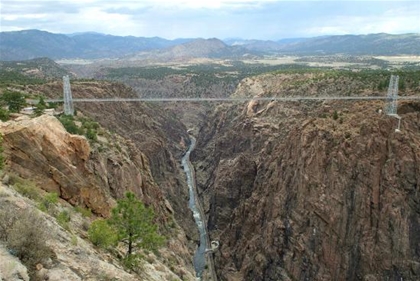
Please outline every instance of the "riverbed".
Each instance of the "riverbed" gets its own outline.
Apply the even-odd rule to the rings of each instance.
[[[200,241],[199,245],[194,256],[193,263],[196,273],[196,275],[200,281],[204,270],[206,266],[206,258],[205,253],[207,245],[207,236],[206,229],[202,215],[196,192],[195,179],[194,171],[192,165],[190,161],[190,153],[194,150],[196,143],[196,139],[191,136],[191,143],[189,148],[182,159],[182,165],[187,178],[187,182],[189,191],[189,208],[191,209],[195,221],[199,231]]]

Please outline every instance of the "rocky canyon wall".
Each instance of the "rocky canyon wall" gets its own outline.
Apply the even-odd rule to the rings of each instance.
[[[211,239],[220,241],[220,250],[214,254],[220,280],[418,280],[420,275],[420,103],[412,101],[401,102],[397,111],[402,116],[401,132],[395,132],[397,120],[377,111],[385,105],[383,101],[342,101],[260,102],[252,101],[248,103],[219,106],[213,115],[203,124],[193,156],[200,193],[204,201]],[[328,78],[320,74],[306,74],[272,74],[245,79],[238,87],[235,96],[347,95],[353,93],[359,95],[378,95],[363,78]],[[416,88],[405,94],[419,94],[420,89]]]
[[[76,206],[87,208],[99,216],[107,217],[115,204],[115,199],[122,198],[127,191],[135,193],[140,200],[153,209],[156,214],[156,222],[159,226],[160,232],[166,236],[167,242],[161,255],[179,266],[178,270],[184,274],[193,271],[191,260],[192,252],[191,242],[187,238],[183,230],[179,228],[174,220],[175,211],[153,178],[148,159],[132,142],[126,140],[120,136],[103,132],[96,142],[91,143],[83,136],[69,134],[62,125],[58,119],[52,116],[42,115],[41,117],[31,118],[24,116],[4,123],[0,121],[0,132],[3,137],[3,143],[6,171],[12,182],[13,174],[26,179],[48,192],[56,192],[59,197]],[[186,275],[192,276],[193,272]]]
[[[170,203],[173,209],[173,214],[178,222],[186,232],[187,236],[194,239],[198,239],[198,234],[196,230],[192,216],[188,207],[188,190],[179,160],[188,147],[189,138],[185,127],[175,115],[155,104],[134,102],[96,102],[94,103],[75,103],[75,108],[99,123],[105,128],[122,136],[129,141],[131,148],[140,150],[148,163],[154,181],[164,196]],[[73,98],[133,98],[137,97],[136,93],[130,88],[120,83],[101,81],[75,81],[71,83]],[[60,97],[62,90],[62,82],[52,82],[44,85],[33,86],[30,91],[52,98]]]

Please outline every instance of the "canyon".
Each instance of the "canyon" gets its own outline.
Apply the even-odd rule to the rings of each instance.
[[[330,100],[320,101],[251,101],[204,104],[162,104],[115,102],[76,103],[77,115],[97,121],[102,129],[96,142],[65,132],[55,117],[22,118],[0,124],[7,170],[33,181],[45,191],[55,192],[68,203],[90,209],[96,216],[107,217],[110,209],[126,191],[131,191],[156,211],[159,228],[171,237],[163,256],[176,261],[170,278],[193,280],[192,260],[199,238],[188,203],[188,189],[180,160],[191,144],[188,132],[197,138],[196,148],[191,153],[191,161],[194,166],[198,192],[204,211],[210,239],[219,241],[221,246],[212,254],[218,280],[417,280],[420,276],[420,103],[415,100],[400,101],[397,113],[402,117],[401,132],[396,132],[397,120],[383,113],[385,100],[361,101]],[[388,72],[369,72],[322,70],[286,70],[243,78],[233,91],[231,84],[217,84],[217,95],[236,97],[356,96],[374,96],[385,95],[376,85],[390,77]],[[118,82],[89,80],[72,81],[73,98],[138,98],[139,93]],[[62,93],[62,82],[50,81],[36,85],[25,85],[22,90],[33,95],[55,98]],[[418,72],[400,73],[405,82],[401,95],[419,95]],[[179,75],[148,83],[152,92],[163,85],[175,85],[174,89],[182,89],[186,77]],[[167,226],[175,223],[176,234]]]
[[[207,214],[211,239],[221,241],[220,250],[215,255],[216,272],[222,280],[417,280],[420,275],[419,196],[420,169],[420,109],[418,101],[400,103],[398,113],[402,118],[402,132],[395,132],[397,120],[378,111],[386,104],[382,101],[264,102],[258,101],[239,105],[222,105],[203,123],[192,158],[196,166],[197,181]],[[315,95],[322,91],[327,95],[333,95],[351,89],[352,93],[372,94],[371,86],[357,78],[351,79],[344,77],[328,78],[322,75],[307,76],[299,74],[270,74],[242,80],[233,96],[266,96]],[[412,91],[418,93],[419,86]]]

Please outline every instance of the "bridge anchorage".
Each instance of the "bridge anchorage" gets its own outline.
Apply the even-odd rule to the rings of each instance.
[[[398,88],[399,76],[397,75],[391,75],[390,81],[388,89],[387,99],[387,103],[385,107],[385,112],[387,115],[395,118],[398,119],[398,125],[396,129],[395,128],[395,132],[400,132],[401,118],[402,117],[397,114],[397,106],[398,92]]]
[[[63,76],[63,92],[64,110],[64,114],[73,116],[74,115],[74,111],[73,100],[71,91],[70,84],[69,76],[67,75],[65,76]]]

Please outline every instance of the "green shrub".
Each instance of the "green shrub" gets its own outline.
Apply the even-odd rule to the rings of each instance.
[[[339,117],[337,112],[336,109],[333,113],[333,117],[332,115],[333,120],[337,120]]]
[[[77,236],[73,234],[71,238],[71,243],[73,246],[77,246],[78,245],[78,241]]]
[[[93,141],[97,141],[97,130],[99,129],[99,125],[98,123],[91,120],[83,117],[81,118],[77,118],[81,123],[80,127],[77,126],[75,122],[75,118],[72,116],[66,115],[62,115],[64,116],[59,117],[60,122],[61,122],[67,131],[72,134],[77,134],[86,136],[86,138]]]
[[[58,223],[64,228],[67,230],[69,230],[69,223],[71,219],[70,214],[67,210],[63,210],[58,214],[56,218]]]
[[[0,108],[0,120],[4,122],[8,120],[9,120],[9,111],[1,107]]]
[[[10,112],[18,112],[26,105],[26,101],[24,96],[22,93],[13,91],[6,90],[3,94],[2,99],[7,105],[9,109]]]
[[[39,206],[42,211],[46,211],[50,209],[52,206],[58,202],[58,195],[56,192],[52,192],[47,194],[42,198],[40,203]]]
[[[71,134],[79,134],[80,132],[80,131],[76,124],[75,124],[73,116],[65,115],[63,115],[58,118],[67,131],[68,132]]]
[[[143,261],[143,257],[141,255],[137,254],[130,254],[122,259],[122,264],[123,262],[124,267],[137,273],[139,273],[142,271],[144,263]]]
[[[81,118],[80,121],[82,122],[82,126],[81,130],[86,137],[90,140],[95,141],[97,140],[97,131],[99,128],[99,124],[87,118]]]
[[[85,136],[89,139],[95,141],[97,140],[97,134],[95,130],[91,129],[87,129]]]
[[[40,263],[49,258],[52,253],[46,244],[49,234],[46,223],[36,212],[26,210],[19,214],[14,224],[8,232],[7,239],[7,247],[11,253],[12,253],[17,257],[28,267],[31,277],[34,277],[35,268],[36,264]]]
[[[3,205],[1,210],[0,211],[0,240],[2,240],[7,241],[8,235],[14,224],[17,220],[18,216],[18,213],[9,210],[8,208],[9,206],[4,207],[6,206]]]
[[[102,248],[106,248],[117,244],[118,238],[117,232],[109,225],[107,221],[102,219],[98,219],[93,222],[90,227],[88,231],[88,235],[89,239],[93,244]]]
[[[74,210],[79,213],[84,217],[88,217],[88,218],[92,216],[92,213],[90,209],[84,208],[80,206],[76,206],[75,205]]]
[[[40,195],[39,190],[32,182],[19,178],[18,179],[13,185],[13,188],[19,193],[24,196],[37,201],[40,199]]]
[[[45,109],[46,109],[47,106],[43,97],[40,97],[39,100],[38,104],[37,104],[35,109],[34,112],[35,116],[39,116],[43,114]]]

